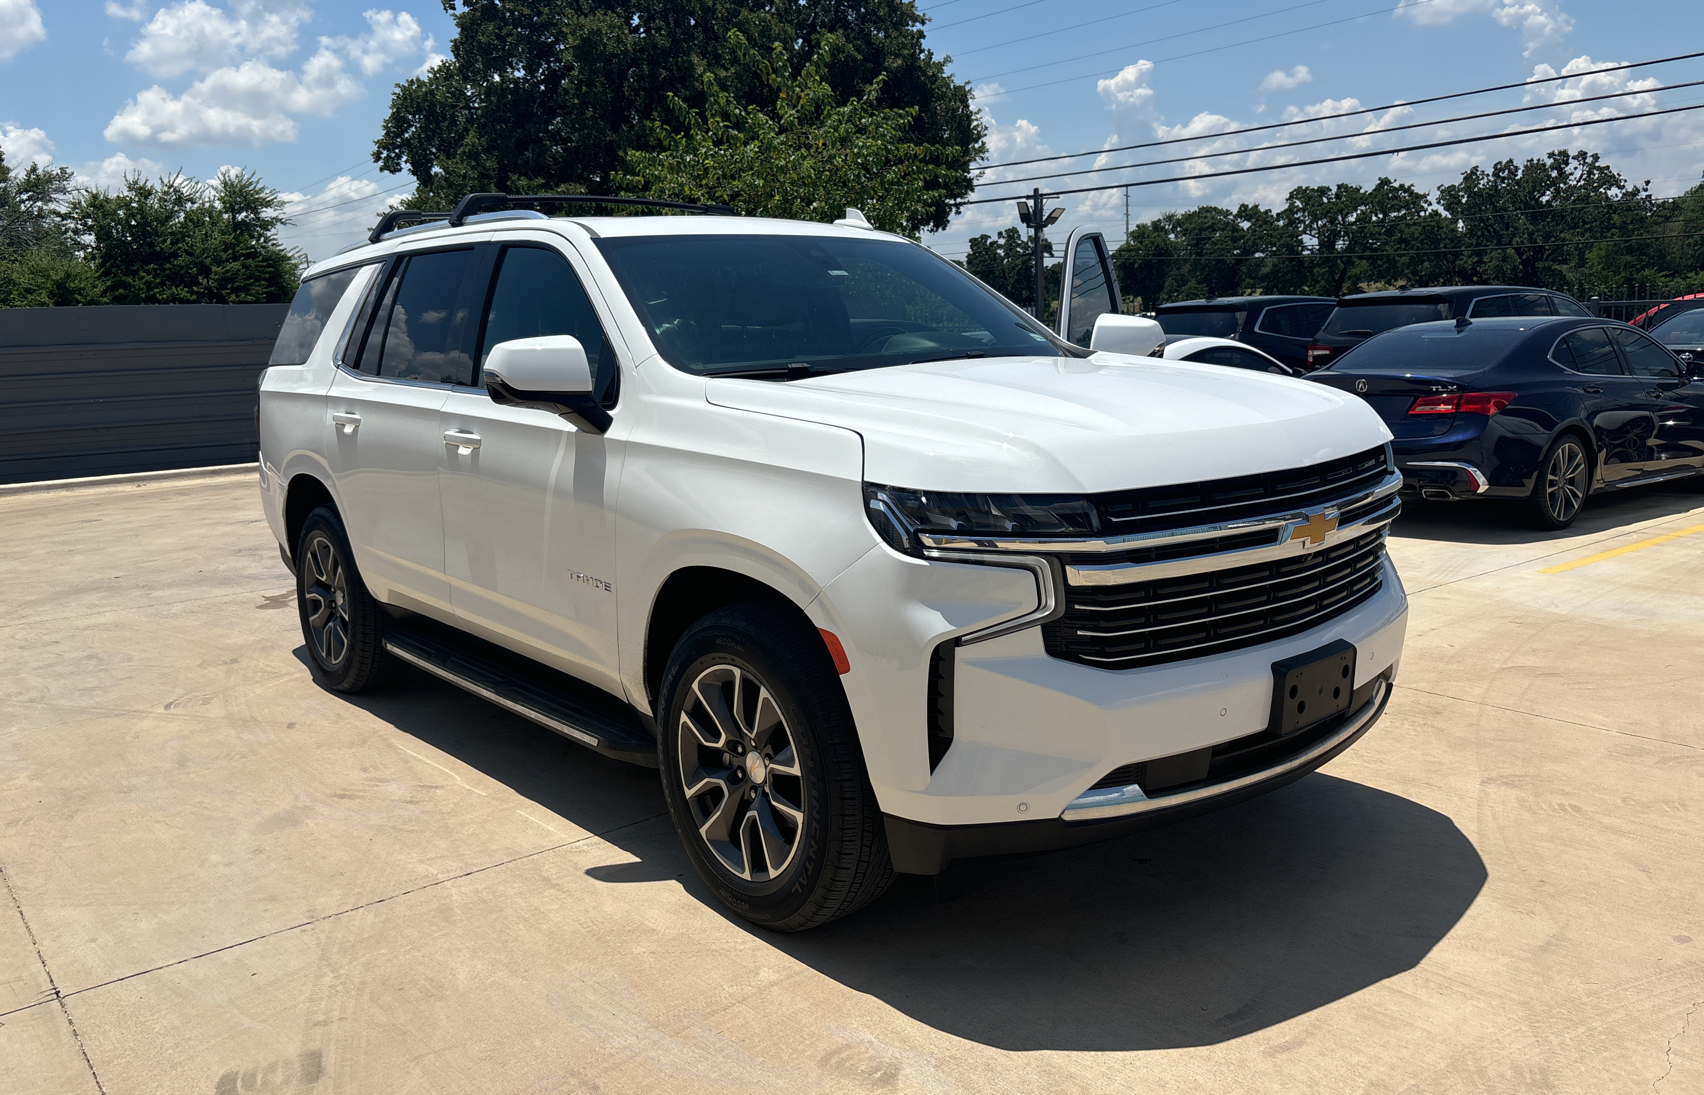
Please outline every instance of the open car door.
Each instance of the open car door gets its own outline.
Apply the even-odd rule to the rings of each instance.
[[[1121,310],[1122,300],[1104,236],[1098,229],[1079,227],[1072,230],[1066,242],[1057,333],[1068,341],[1088,348],[1097,317],[1106,313],[1118,314]]]

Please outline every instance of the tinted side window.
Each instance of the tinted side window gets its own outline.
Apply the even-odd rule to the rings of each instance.
[[[1512,298],[1514,305],[1514,314],[1518,316],[1548,316],[1553,314],[1549,298],[1543,294],[1521,294]]]
[[[1610,340],[1608,331],[1603,328],[1584,328],[1565,335],[1558,343],[1553,355],[1558,362],[1580,373],[1603,375],[1618,375],[1622,373],[1621,362]]]
[[[472,361],[457,337],[465,323],[465,313],[457,310],[463,283],[474,256],[472,249],[411,255],[403,269],[388,314],[388,319],[378,360],[378,376],[467,386],[472,383]]]
[[[340,301],[360,267],[351,268],[309,279],[303,283],[292,302],[273,349],[268,365],[300,365],[308,360],[332,312]]]
[[[1611,337],[1622,351],[1629,373],[1636,376],[1673,378],[1679,376],[1681,371],[1678,361],[1667,351],[1643,334],[1632,330],[1615,330]]]
[[[1473,302],[1468,314],[1470,318],[1491,318],[1512,316],[1518,314],[1515,307],[1516,298],[1508,295],[1501,295],[1479,298]]]
[[[593,379],[593,390],[601,404],[613,403],[618,370],[612,349],[592,305],[572,267],[557,253],[544,247],[512,246],[503,251],[485,322],[481,364],[494,346],[509,340],[550,335],[568,335],[577,339],[585,350]]]
[[[1071,285],[1072,295],[1067,340],[1087,347],[1097,316],[1117,311],[1117,302],[1113,301],[1100,239],[1091,236],[1080,239],[1072,256]]]
[[[1332,304],[1304,304],[1271,306],[1262,315],[1257,325],[1257,330],[1264,333],[1299,339],[1311,339],[1325,323],[1335,308]]]
[[[1186,360],[1193,362],[1204,363],[1262,371],[1273,369],[1272,363],[1256,354],[1230,347],[1209,347],[1187,355]]]
[[[1575,317],[1589,317],[1593,314],[1579,303],[1569,298],[1560,296],[1555,296],[1550,298],[1557,315]]]

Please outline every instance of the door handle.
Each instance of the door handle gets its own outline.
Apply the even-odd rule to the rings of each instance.
[[[456,445],[458,455],[469,455],[480,447],[481,441],[480,435],[466,430],[453,429],[444,432],[443,437],[446,445]]]
[[[362,422],[361,414],[350,412],[332,412],[331,417],[334,424],[341,427],[345,436],[352,435]]]
[[[1592,394],[1602,394],[1603,388],[1596,386],[1583,386],[1581,390],[1585,393]]]

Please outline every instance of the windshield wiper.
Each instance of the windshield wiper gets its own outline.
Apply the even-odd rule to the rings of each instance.
[[[905,364],[919,364],[964,359],[984,358],[988,356],[986,351],[974,350],[933,357],[909,360]]]
[[[745,369],[733,369],[703,374],[709,378],[731,377],[761,379],[776,379],[793,380],[816,376],[831,375],[845,370],[820,369],[805,363],[794,363],[783,367],[761,366]]]

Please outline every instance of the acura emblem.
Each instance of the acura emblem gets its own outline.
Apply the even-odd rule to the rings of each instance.
[[[1359,379],[1355,381],[1354,390],[1358,393],[1363,393],[1367,392],[1369,388],[1369,382],[1365,379]]]

